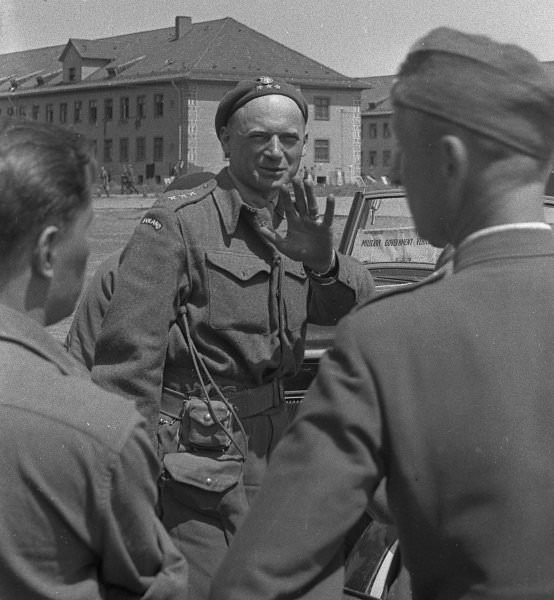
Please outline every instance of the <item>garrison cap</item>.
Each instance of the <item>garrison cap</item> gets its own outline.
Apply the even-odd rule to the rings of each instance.
[[[265,76],[252,80],[242,80],[231,90],[224,95],[218,107],[215,118],[215,129],[218,136],[222,126],[225,126],[233,113],[250,101],[256,98],[267,95],[282,95],[291,98],[298,106],[302,113],[305,123],[308,119],[308,106],[306,101],[301,92],[292,85],[283,81],[277,81],[270,77]]]
[[[491,138],[525,154],[541,159],[549,159],[554,149],[554,83],[541,64],[532,54],[518,46],[499,43],[486,36],[469,34],[448,28],[442,27],[433,30],[413,45],[401,67],[392,91],[392,99],[395,106],[411,108],[439,117]]]

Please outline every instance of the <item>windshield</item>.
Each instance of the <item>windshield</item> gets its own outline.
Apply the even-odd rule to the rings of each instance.
[[[441,248],[436,248],[417,235],[406,198],[400,189],[387,195],[364,194],[356,208],[356,201],[348,203],[348,208],[358,216],[350,222],[352,235],[349,245],[351,255],[366,264],[383,263],[416,263],[435,264],[441,252]],[[554,197],[545,197],[544,205],[546,222],[554,226]],[[342,210],[347,208],[343,205]]]
[[[425,240],[418,236],[408,205],[407,200],[404,196],[385,197],[364,198],[366,205],[362,211],[362,216],[352,248],[352,255],[364,263],[420,263],[435,264],[441,250],[432,246]]]

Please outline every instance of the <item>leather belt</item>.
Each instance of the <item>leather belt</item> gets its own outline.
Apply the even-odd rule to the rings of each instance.
[[[237,386],[224,385],[219,388],[225,397],[234,407],[239,417],[246,418],[262,413],[269,409],[279,407],[284,404],[284,394],[282,380],[277,378],[271,382],[254,388],[241,388]],[[180,392],[164,385],[162,392],[161,405],[161,412],[175,419],[180,417],[183,403],[189,396],[198,394],[189,394]],[[214,392],[210,397],[215,399],[219,396]]]

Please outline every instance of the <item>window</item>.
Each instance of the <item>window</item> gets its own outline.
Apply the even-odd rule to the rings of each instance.
[[[68,73],[69,81],[71,82],[76,80],[76,68],[74,67],[70,67],[68,71]]]
[[[386,150],[384,151],[383,152],[383,166],[385,167],[389,167],[391,162],[391,156],[392,154],[390,150]]]
[[[104,142],[104,154],[103,158],[104,162],[112,162],[113,158],[113,143],[112,139],[105,139]]]
[[[98,140],[94,139],[92,140],[91,141],[91,146],[92,152],[95,158],[97,155],[97,141]]]
[[[51,123],[53,123],[54,119],[54,109],[53,104],[47,104],[46,107],[46,122]]]
[[[35,104],[35,105],[32,106],[32,119],[34,120],[38,120],[39,116],[40,108],[40,106]]]
[[[120,120],[124,121],[129,119],[129,98],[127,97],[121,97],[120,100]]]
[[[146,116],[146,96],[142,95],[137,96],[136,118],[139,119],[144,119]]]
[[[315,120],[330,120],[330,97],[314,97],[314,116]]]
[[[146,159],[146,145],[144,137],[136,137],[136,153],[135,160],[138,162],[144,162]]]
[[[154,137],[153,142],[153,158],[154,162],[159,162],[163,161],[163,137]]]
[[[26,117],[26,107],[25,105],[21,105],[18,109],[18,113],[19,117],[24,118]]]
[[[157,117],[162,117],[164,113],[164,99],[163,94],[155,94],[154,97],[154,116]]]
[[[373,139],[377,137],[377,124],[375,123],[370,123],[368,129],[368,134],[369,138]]]
[[[383,137],[386,138],[390,138],[391,136],[390,126],[388,122],[384,122],[386,123],[383,123]]]
[[[370,151],[369,154],[369,166],[372,167],[376,166],[377,152],[375,151]]]
[[[89,122],[92,124],[96,124],[97,120],[97,101],[93,99],[94,100],[89,100],[89,109],[88,107],[89,115]]]
[[[104,99],[104,121],[111,121],[113,118],[113,99],[109,98],[105,98],[107,99]]]
[[[74,123],[78,123],[81,122],[82,118],[82,102],[80,101],[75,101],[74,104]]]
[[[59,108],[59,119],[60,123],[66,123],[67,121],[67,103],[60,103]]]
[[[314,162],[330,162],[330,143],[328,139],[314,139]]]
[[[119,151],[119,158],[120,162],[124,162],[125,163],[129,162],[129,142],[128,138],[120,138]]]

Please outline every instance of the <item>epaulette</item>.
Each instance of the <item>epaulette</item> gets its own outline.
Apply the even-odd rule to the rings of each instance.
[[[441,280],[452,272],[451,265],[447,263],[440,268],[432,272],[430,275],[419,281],[405,285],[396,286],[388,290],[378,293],[374,296],[358,304],[354,310],[358,309],[390,297],[411,292],[419,288],[423,287]]]
[[[155,208],[163,206],[177,211],[184,206],[194,203],[208,196],[217,186],[217,182],[213,173],[209,172],[201,172],[188,175],[181,176],[177,178],[170,184],[166,188],[158,197],[152,208]]]

